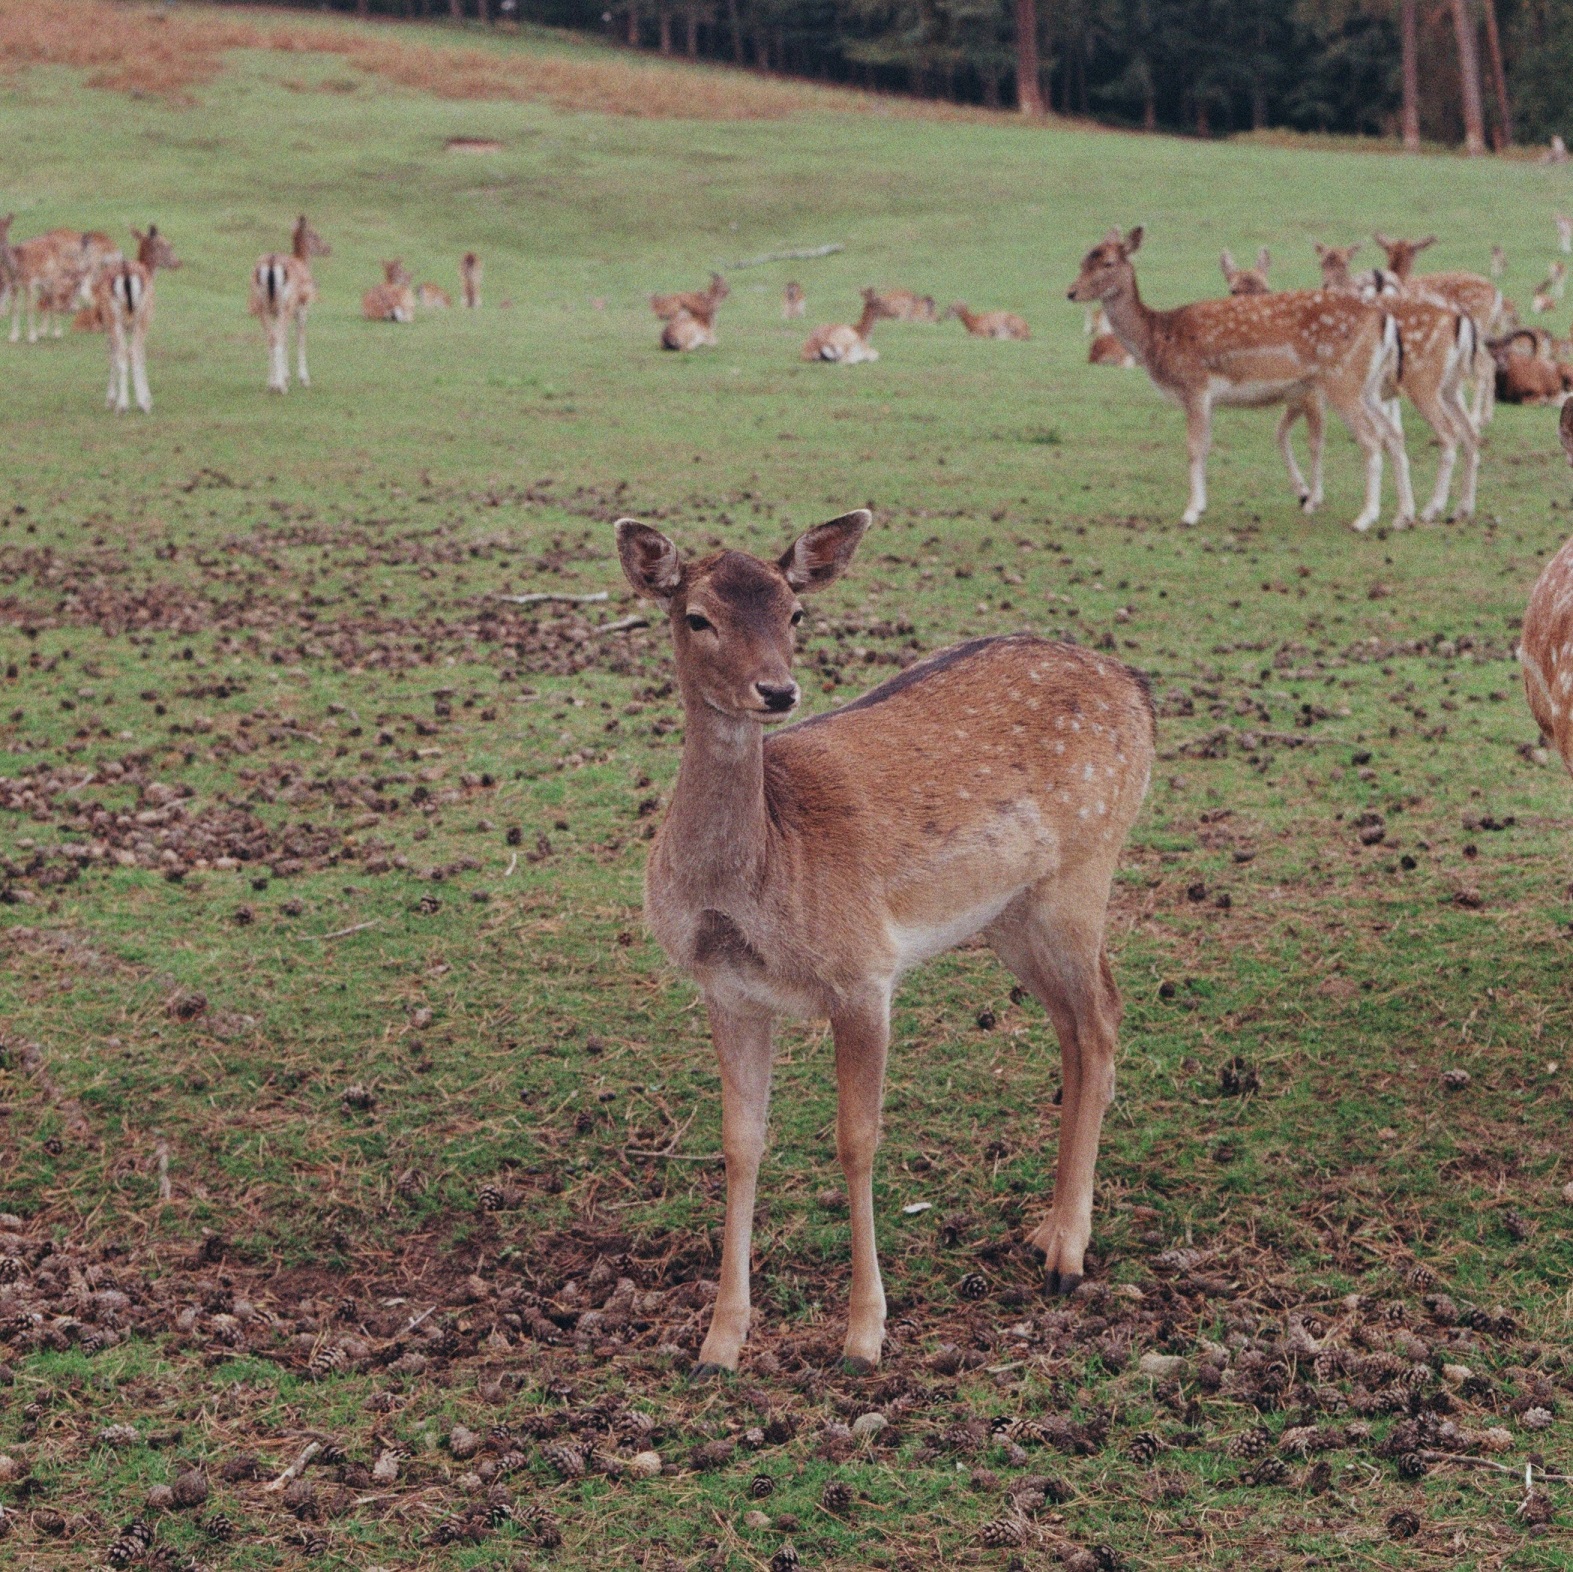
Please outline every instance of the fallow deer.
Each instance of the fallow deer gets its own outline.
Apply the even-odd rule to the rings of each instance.
[[[1545,314],[1563,299],[1568,266],[1559,259],[1551,263],[1547,278],[1538,285],[1532,298],[1531,311],[1537,314]]]
[[[1496,399],[1507,404],[1541,404],[1561,401],[1573,385],[1573,368],[1566,364],[1550,335],[1538,329],[1518,328],[1489,342],[1496,368]]]
[[[1568,770],[1573,773],[1573,539],[1568,540],[1546,564],[1531,593],[1522,626],[1518,650],[1529,707],[1543,736],[1551,741]],[[1569,464],[1573,466],[1573,399],[1562,404],[1559,420],[1559,439]]]
[[[1116,336],[1145,369],[1157,389],[1181,405],[1186,416],[1191,495],[1182,522],[1195,525],[1207,508],[1206,467],[1214,408],[1219,405],[1267,406],[1290,403],[1279,427],[1280,449],[1287,449],[1287,429],[1307,394],[1318,390],[1348,425],[1366,459],[1366,501],[1351,527],[1364,532],[1378,519],[1383,452],[1393,459],[1398,495],[1397,524],[1413,520],[1414,505],[1403,439],[1380,405],[1382,383],[1398,353],[1397,327],[1383,311],[1354,297],[1307,291],[1206,300],[1164,311],[1150,309],[1141,299],[1131,258],[1140,246],[1144,230],[1138,227],[1122,238],[1116,228],[1086,255],[1067,298],[1082,304],[1101,303]],[[1302,505],[1314,506],[1314,493],[1300,485]]]
[[[1230,250],[1223,251],[1220,258],[1220,266],[1227,285],[1229,294],[1235,296],[1271,293],[1272,289],[1268,276],[1271,263],[1270,252],[1266,246],[1259,248],[1255,266],[1251,268],[1237,268]]]
[[[1506,254],[1502,246],[1495,243],[1491,248],[1490,275],[1493,280],[1499,280],[1504,277],[1507,270],[1507,259]]]
[[[15,247],[10,243],[9,232],[15,217],[14,211],[0,219],[0,315],[5,311],[19,285],[19,261]]]
[[[298,379],[303,388],[310,385],[306,351],[306,325],[310,308],[317,298],[317,289],[311,268],[312,258],[331,256],[331,248],[301,214],[292,234],[292,249],[290,254],[268,253],[259,258],[252,272],[249,309],[264,325],[269,355],[268,390],[283,394],[289,389],[287,342],[289,323],[294,323]]]
[[[1089,332],[1092,336],[1088,354],[1089,363],[1123,369],[1135,368],[1137,360],[1112,332],[1105,312],[1100,304],[1089,312]]]
[[[1113,658],[1027,634],[977,639],[924,659],[846,706],[765,736],[766,725],[795,709],[800,691],[790,672],[802,596],[825,588],[845,570],[872,517],[861,509],[802,534],[773,564],[732,549],[685,561],[665,534],[629,518],[616,524],[620,562],[633,589],[665,610],[686,723],[678,778],[646,868],[645,912],[655,939],[702,992],[720,1071],[727,1198],[719,1290],[695,1374],[735,1369],[749,1328],[751,1226],[766,1129],[774,1021],[782,1016],[830,1020],[838,1089],[837,1146],[849,1193],[852,1269],[844,1357],[855,1369],[875,1366],[881,1355],[886,1307],[877,1258],[872,1189],[893,992],[908,968],[980,936],[1045,1008],[1062,1045],[1063,1093],[1054,1201],[1028,1242],[1044,1255],[1049,1288],[1069,1293],[1083,1274],[1101,1121],[1111,1098],[1120,1002],[1103,940],[1111,878],[1147,788],[1155,751],[1153,709],[1143,680]]]
[[[925,322],[933,323],[939,320],[937,304],[933,296],[920,297],[910,290],[899,288],[879,291],[879,297],[893,320]]]
[[[713,322],[713,313],[693,313],[685,309],[678,312],[664,324],[660,341],[662,349],[670,351],[688,351],[703,347],[715,347],[717,343]]]
[[[1487,338],[1499,330],[1503,303],[1501,292],[1491,280],[1472,273],[1457,271],[1418,275],[1412,271],[1416,255],[1437,242],[1435,234],[1416,242],[1393,240],[1379,233],[1373,237],[1388,257],[1388,266],[1404,292],[1432,297],[1436,302],[1470,315],[1476,330],[1477,352],[1473,373],[1476,384],[1472,417],[1478,431],[1490,420],[1494,391],[1494,365],[1485,347]]]
[[[13,247],[17,283],[12,292],[11,342],[18,342],[23,311],[28,315],[28,341],[32,343],[51,333],[59,338],[64,330],[64,316],[73,306],[87,303],[100,276],[123,259],[107,234],[58,228]]]
[[[866,287],[862,292],[864,307],[857,323],[820,326],[813,331],[802,347],[800,358],[806,362],[825,361],[847,364],[875,361],[880,357],[868,340],[875,322],[890,315],[876,291]]]
[[[479,309],[482,298],[481,294],[483,271],[483,263],[474,251],[465,253],[461,259],[459,268],[461,281],[463,303],[466,309]]]
[[[425,282],[420,285],[416,292],[417,303],[424,309],[439,310],[449,309],[452,305],[452,297],[445,289],[433,282]]]
[[[415,300],[411,275],[400,259],[383,261],[384,282],[367,291],[362,298],[362,315],[368,321],[388,321],[407,324],[414,321]]]
[[[1408,397],[1436,436],[1441,453],[1434,495],[1421,514],[1422,520],[1432,521],[1445,513],[1459,446],[1464,448],[1465,466],[1458,516],[1469,517],[1474,512],[1479,462],[1479,437],[1463,396],[1464,382],[1474,368],[1477,350],[1474,322],[1466,313],[1390,288],[1389,275],[1380,272],[1372,284],[1378,303],[1397,323],[1402,352],[1383,393],[1388,418],[1402,430],[1400,394]],[[1359,246],[1333,247],[1315,243],[1326,291],[1372,298],[1348,267]],[[1312,426],[1313,463],[1319,485],[1321,463],[1320,432]]]
[[[801,285],[794,280],[786,284],[783,295],[782,315],[784,320],[793,320],[802,319],[806,312],[806,299]]]
[[[998,310],[973,313],[965,303],[958,302],[949,307],[944,316],[959,318],[969,335],[1001,340],[1026,340],[1030,338],[1030,330],[1024,318],[1016,314]]]
[[[153,315],[155,274],[159,268],[172,271],[183,265],[154,224],[145,232],[131,231],[138,243],[136,261],[123,259],[115,268],[101,275],[95,288],[95,300],[107,326],[109,345],[109,377],[105,406],[119,413],[129,409],[128,376],[133,386],[137,405],[144,412],[151,412],[152,400],[146,373],[146,337]]]
[[[1553,216],[1558,234],[1559,247],[1564,254],[1573,253],[1573,217],[1559,212]]]
[[[692,315],[714,314],[715,309],[730,295],[729,286],[720,274],[712,272],[710,284],[705,290],[667,294],[657,294],[649,297],[650,306],[656,316],[664,321],[675,317],[679,311],[687,311]]]

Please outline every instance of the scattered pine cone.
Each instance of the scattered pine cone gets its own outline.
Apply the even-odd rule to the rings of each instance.
[[[106,1559],[109,1566],[117,1569],[125,1567],[145,1554],[153,1543],[153,1533],[145,1521],[139,1518],[127,1524],[108,1550]]]
[[[1421,1525],[1419,1517],[1413,1511],[1402,1509],[1391,1514],[1386,1521],[1386,1527],[1391,1538],[1398,1540],[1413,1538],[1419,1533]]]
[[[1226,1096],[1243,1096],[1259,1090],[1259,1076],[1254,1066],[1241,1056],[1235,1055],[1221,1067],[1219,1074],[1220,1091]]]
[[[1130,1461],[1141,1467],[1149,1467],[1163,1446],[1162,1439],[1151,1431],[1141,1431],[1133,1438],[1127,1450],[1127,1455]]]
[[[1535,1526],[1548,1526],[1554,1521],[1555,1509],[1551,1496],[1544,1492],[1531,1490],[1527,1495],[1519,1510],[1519,1514],[1526,1523]]]
[[[19,1280],[23,1270],[23,1264],[18,1258],[8,1255],[0,1254],[0,1285],[10,1284]]]
[[[226,1543],[233,1539],[236,1531],[236,1525],[228,1516],[220,1511],[209,1515],[201,1521],[200,1526],[206,1535],[217,1542]]]
[[[1004,1518],[985,1522],[979,1529],[979,1538],[982,1544],[994,1548],[1013,1547],[1021,1545],[1026,1537],[1025,1527],[1018,1518]]]
[[[307,1365],[307,1374],[316,1379],[320,1379],[343,1370],[349,1364],[349,1358],[344,1348],[339,1343],[326,1343],[313,1351]]]
[[[988,1278],[981,1273],[973,1272],[963,1277],[957,1287],[961,1297],[970,1301],[977,1301],[983,1299],[989,1291]]]
[[[1283,1460],[1272,1454],[1260,1458],[1253,1467],[1241,1476],[1244,1483],[1255,1486],[1273,1486],[1282,1484],[1287,1475],[1287,1467]]]
[[[750,1482],[749,1491],[752,1498],[757,1499],[763,1499],[768,1497],[774,1492],[775,1483],[771,1475],[760,1473],[753,1476]]]
[[[1399,1456],[1397,1460],[1398,1473],[1403,1478],[1409,1480],[1417,1480],[1425,1476],[1428,1471],[1428,1465],[1418,1452],[1410,1451]]]
[[[827,1512],[839,1515],[851,1510],[854,1500],[853,1489],[844,1481],[837,1479],[832,1479],[824,1486],[821,1497],[821,1504]]]
[[[775,1553],[770,1563],[771,1572],[797,1572],[801,1565],[801,1559],[794,1545],[789,1542],[785,1544]]]
[[[585,1470],[585,1457],[580,1448],[567,1444],[553,1444],[542,1448],[541,1456],[545,1462],[557,1472],[562,1479],[567,1480],[583,1477]]]
[[[189,1509],[202,1505],[208,1497],[209,1489],[206,1477],[199,1469],[190,1469],[178,1475],[172,1488],[175,1507],[182,1509]]]
[[[525,1512],[522,1519],[523,1525],[537,1546],[547,1549],[557,1548],[562,1542],[561,1524],[555,1515],[546,1507],[536,1506]],[[521,1521],[516,1509],[515,1521]]]
[[[1259,1424],[1231,1438],[1227,1447],[1227,1455],[1236,1460],[1246,1460],[1260,1457],[1271,1449],[1274,1441],[1270,1432],[1264,1425]]]

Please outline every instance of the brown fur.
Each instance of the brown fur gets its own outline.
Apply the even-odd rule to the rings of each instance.
[[[891,313],[875,290],[866,287],[862,292],[863,310],[856,324],[823,325],[815,329],[802,346],[800,357],[804,362],[826,361],[847,364],[878,360],[879,356],[869,343],[869,337],[876,321],[889,317]]]
[[[1255,267],[1246,269],[1237,267],[1229,250],[1222,251],[1220,265],[1230,295],[1237,296],[1272,293],[1272,288],[1268,276],[1271,263],[1270,253],[1265,245],[1259,249]]]
[[[987,311],[974,313],[963,303],[958,302],[949,307],[945,315],[960,319],[968,333],[974,336],[1005,340],[1028,340],[1031,335],[1025,319],[1018,315],[1003,311]]]
[[[1537,404],[1558,401],[1573,387],[1573,367],[1563,361],[1551,336],[1540,330],[1520,328],[1490,342],[1489,347],[1495,363],[1496,398],[1507,404]]]
[[[687,351],[703,347],[714,347],[717,343],[713,322],[713,312],[695,313],[683,309],[664,324],[660,342],[663,349],[670,351]]]
[[[445,289],[433,282],[421,283],[416,292],[418,304],[425,309],[449,309],[452,305],[452,297]]]
[[[652,295],[649,302],[653,311],[662,321],[673,319],[679,312],[686,311],[691,315],[713,317],[715,311],[729,295],[729,287],[720,274],[712,273],[709,286],[703,291]]]
[[[1126,369],[1135,368],[1138,363],[1135,356],[1111,332],[1105,311],[1099,306],[1093,310],[1089,325],[1090,338],[1088,360],[1090,364]]]
[[[292,249],[290,254],[271,253],[260,256],[252,271],[248,308],[264,325],[269,355],[269,390],[281,393],[288,391],[289,377],[286,348],[288,325],[293,322],[295,329],[298,379],[303,386],[310,386],[306,355],[306,327],[309,310],[317,298],[317,289],[310,263],[313,258],[331,256],[331,248],[300,214],[292,235]]]
[[[853,1262],[846,1358],[867,1367],[880,1358],[885,1306],[875,1249],[871,1190],[893,986],[907,968],[978,935],[1046,1007],[1061,1041],[1065,1080],[1054,1205],[1031,1240],[1046,1255],[1051,1286],[1067,1291],[1079,1280],[1091,1224],[1092,1183],[1100,1124],[1112,1091],[1118,1001],[1103,945],[1110,880],[1147,786],[1154,753],[1152,710],[1142,680],[1115,660],[1030,635],[977,640],[919,663],[845,707],[766,736],[762,722],[790,711],[799,693],[790,673],[799,596],[826,586],[845,569],[871,518],[861,510],[806,533],[773,564],[730,550],[685,563],[666,536],[631,519],[618,523],[619,553],[631,584],[666,609],[686,719],[683,756],[667,817],[652,848],[646,879],[646,917],[667,955],[694,978],[705,1000],[721,1068],[728,1194],[720,1289],[700,1368],[735,1368],[749,1322],[750,1228],[765,1127],[772,1022],[781,1014],[831,1020],[840,1097],[837,1141],[851,1204]]]
[[[800,284],[794,281],[786,284],[784,292],[782,314],[784,320],[802,319],[806,311],[806,302],[804,292]]]
[[[121,259],[117,266],[100,274],[94,289],[94,307],[107,325],[110,367],[106,406],[120,413],[129,408],[128,381],[134,389],[138,408],[150,413],[152,401],[146,375],[145,353],[147,332],[153,318],[155,273],[158,269],[175,270],[183,265],[154,224],[145,232],[131,231],[138,244],[136,261]]]
[[[461,259],[459,268],[461,281],[463,303],[466,309],[478,309],[481,304],[481,291],[483,272],[483,263],[476,253],[467,251]]]
[[[408,324],[414,321],[415,295],[411,286],[412,276],[399,258],[383,262],[384,282],[367,291],[362,297],[362,315],[368,321],[389,321]]]
[[[892,320],[932,322],[939,320],[937,305],[933,296],[918,297],[913,291],[898,288],[879,292],[880,298]]]

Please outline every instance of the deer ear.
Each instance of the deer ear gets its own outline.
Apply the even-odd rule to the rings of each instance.
[[[1140,247],[1144,234],[1144,226],[1138,225],[1127,234],[1123,242],[1123,248],[1127,256],[1134,254]]]
[[[1413,249],[1416,253],[1433,245],[1437,242],[1437,236],[1433,234],[1415,243]]]
[[[1220,269],[1227,280],[1235,270],[1235,266],[1231,251],[1226,249],[1220,254]]]
[[[1362,249],[1363,243],[1356,242],[1349,247],[1347,253],[1347,259],[1351,259]]]
[[[872,514],[866,509],[859,509],[807,531],[778,559],[778,565],[795,591],[807,592],[823,588],[839,577],[849,564],[860,540],[872,522]]]
[[[1269,271],[1271,263],[1270,250],[1264,246],[1259,249],[1257,257],[1257,269],[1265,275]]]
[[[666,604],[681,585],[683,567],[677,548],[663,533],[634,519],[622,518],[615,525],[620,562],[629,583],[639,595]]]
[[[1391,250],[1395,244],[1390,238],[1380,232],[1375,232],[1372,237],[1376,244],[1383,250]]]

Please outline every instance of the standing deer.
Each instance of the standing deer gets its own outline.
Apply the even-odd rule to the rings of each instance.
[[[898,288],[878,292],[892,320],[930,322],[939,321],[937,304],[933,296],[920,297],[910,290]]]
[[[10,243],[9,232],[15,216],[13,211],[0,220],[0,315],[14,296],[19,284],[19,261],[15,247]]]
[[[944,316],[959,318],[969,335],[1001,340],[1026,340],[1030,338],[1030,331],[1025,319],[1016,314],[1004,311],[987,311],[974,313],[963,303],[958,302],[949,307]]]
[[[822,361],[850,364],[879,360],[878,352],[869,344],[869,336],[876,321],[891,315],[875,290],[866,287],[862,292],[864,307],[857,324],[827,325],[816,328],[805,342],[799,356],[805,362]]]
[[[128,374],[134,386],[136,404],[144,412],[151,412],[152,400],[146,373],[146,335],[153,315],[155,273],[160,268],[172,271],[183,265],[154,224],[145,234],[133,229],[132,234],[138,243],[136,261],[121,260],[117,267],[101,275],[95,289],[95,299],[108,331],[110,364],[106,406],[119,413],[129,410]]]
[[[1392,457],[1398,494],[1397,525],[1413,521],[1414,505],[1404,441],[1380,405],[1382,383],[1398,353],[1397,327],[1381,310],[1356,298],[1312,290],[1206,300],[1164,311],[1153,310],[1141,300],[1131,259],[1144,237],[1140,226],[1122,238],[1116,228],[1086,255],[1067,298],[1080,304],[1101,303],[1116,336],[1144,367],[1155,386],[1185,410],[1191,498],[1181,521],[1194,525],[1206,510],[1206,463],[1211,441],[1212,413],[1217,404],[1256,407],[1289,403],[1279,427],[1279,446],[1288,453],[1288,429],[1308,393],[1318,390],[1347,424],[1366,457],[1366,502],[1351,527],[1364,532],[1379,516],[1383,451]],[[1297,488],[1308,511],[1317,499],[1301,482]]]
[[[1271,262],[1270,251],[1264,246],[1259,249],[1254,269],[1237,267],[1230,251],[1226,249],[1221,253],[1220,266],[1230,295],[1237,296],[1271,293],[1272,289],[1268,277]]]
[[[730,295],[729,287],[720,274],[712,272],[708,288],[700,291],[653,295],[649,297],[650,307],[660,320],[669,320],[685,309],[692,315],[711,314]]]
[[[1519,650],[1528,704],[1543,736],[1552,741],[1567,768],[1573,772],[1573,540],[1568,540],[1546,564],[1532,591],[1522,626]],[[1563,402],[1559,419],[1559,439],[1569,464],[1573,466],[1573,399]]]
[[[1547,312],[1563,298],[1567,272],[1567,265],[1557,258],[1550,265],[1548,277],[1538,285],[1532,298],[1531,310],[1538,315]]]
[[[774,1022],[779,1015],[830,1019],[838,1089],[837,1145],[850,1203],[853,1267],[844,1358],[857,1369],[879,1362],[886,1310],[877,1257],[872,1191],[893,991],[904,971],[980,936],[1046,1009],[1061,1043],[1064,1075],[1057,1176],[1050,1211],[1028,1241],[1045,1257],[1049,1288],[1069,1293],[1083,1273],[1101,1121],[1111,1098],[1120,1002],[1103,940],[1109,892],[1121,849],[1147,789],[1154,756],[1154,716],[1143,680],[1116,660],[1029,634],[977,639],[923,660],[844,707],[765,736],[765,725],[792,712],[800,695],[790,670],[802,596],[827,587],[845,570],[872,517],[861,509],[804,533],[773,564],[734,550],[685,561],[665,534],[629,518],[616,524],[619,555],[629,583],[666,612],[686,723],[679,775],[647,865],[644,911],[666,956],[692,976],[704,999],[720,1069],[727,1200],[718,1296],[695,1374],[735,1369],[749,1328],[751,1227],[766,1127]]]
[[[64,332],[64,316],[74,305],[87,303],[101,275],[123,259],[107,234],[58,228],[13,246],[16,281],[11,293],[12,315],[11,342],[18,342],[24,308],[28,317],[28,343],[50,334],[59,338]]]
[[[383,261],[384,282],[365,292],[362,301],[363,318],[370,321],[389,321],[408,324],[414,321],[415,301],[411,274],[399,258]]]
[[[794,280],[786,284],[783,295],[782,315],[784,320],[802,319],[806,311],[806,299],[801,285]]]
[[[483,269],[482,261],[477,254],[472,251],[465,253],[461,259],[459,269],[461,281],[463,305],[468,309],[478,309],[481,304],[481,292]]]
[[[310,308],[317,298],[317,289],[310,266],[312,258],[331,256],[331,248],[301,214],[297,217],[290,254],[268,253],[259,258],[252,272],[249,309],[264,325],[269,355],[268,390],[283,394],[289,390],[287,339],[289,323],[294,323],[298,379],[303,388],[310,385],[306,353],[306,324]]]

